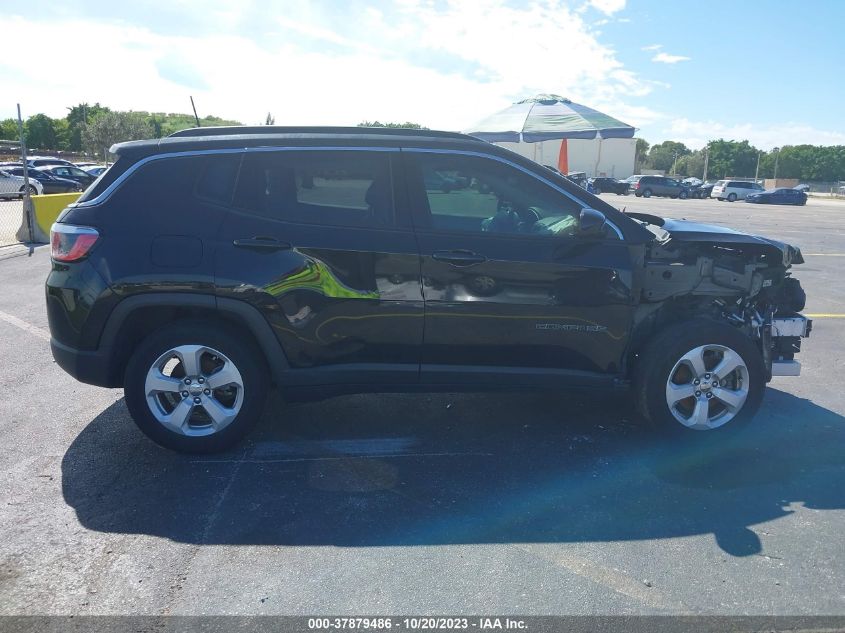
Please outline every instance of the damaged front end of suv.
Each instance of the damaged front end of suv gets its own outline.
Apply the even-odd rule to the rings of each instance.
[[[627,213],[655,235],[655,239],[647,249],[641,302],[638,318],[638,334],[643,337],[666,323],[703,317],[722,321],[735,326],[756,343],[762,355],[767,381],[773,376],[798,376],[802,367],[794,357],[800,350],[802,338],[809,335],[813,323],[800,313],[805,304],[805,293],[798,280],[790,276],[791,266],[805,262],[799,249],[781,242],[720,227],[681,220],[666,219],[646,214]]]

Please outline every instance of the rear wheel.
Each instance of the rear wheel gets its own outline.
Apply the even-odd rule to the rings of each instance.
[[[642,197],[649,198],[652,196],[652,191],[649,189],[645,189],[642,194]]]
[[[727,200],[730,202],[734,202],[737,200],[737,196],[735,193],[731,193],[727,196]]]
[[[600,195],[602,192],[601,188],[597,187],[594,187],[594,195]]]
[[[760,407],[765,387],[765,369],[761,353],[748,337],[730,325],[704,319],[698,319],[679,323],[670,327],[651,341],[640,355],[635,378],[635,391],[640,412],[656,428],[668,432],[709,431],[721,428],[737,428],[748,422]]]
[[[687,199],[689,196],[688,192],[684,191],[681,191],[678,197],[681,199]]]
[[[259,352],[250,341],[241,337],[236,330],[222,325],[217,327],[194,321],[184,321],[168,326],[143,340],[132,355],[128,364],[124,384],[126,403],[133,418],[141,431],[161,446],[180,452],[203,453],[223,450],[240,441],[257,422],[262,412],[269,382],[266,369]]]

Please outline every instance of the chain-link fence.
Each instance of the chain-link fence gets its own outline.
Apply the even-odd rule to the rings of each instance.
[[[25,201],[21,199],[0,199],[0,248],[29,241],[29,234],[24,213],[24,207]]]

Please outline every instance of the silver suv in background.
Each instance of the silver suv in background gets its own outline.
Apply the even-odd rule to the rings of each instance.
[[[758,184],[753,182],[729,180],[719,180],[713,187],[710,197],[715,198],[721,201],[727,200],[733,202],[739,199],[744,199],[751,194],[762,192],[763,188]]]

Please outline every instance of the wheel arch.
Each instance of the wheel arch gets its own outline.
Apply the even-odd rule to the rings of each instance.
[[[650,304],[642,304],[636,313],[625,358],[624,372],[627,378],[632,378],[640,356],[644,349],[667,329],[679,323],[700,320],[718,323],[728,323],[712,309],[714,296],[687,295],[658,303]],[[730,301],[732,297],[726,297],[725,301]]]
[[[269,324],[257,308],[245,302],[211,295],[187,293],[145,293],[124,299],[112,310],[100,339],[100,349],[107,350],[108,362],[108,380],[110,386],[120,386],[123,382],[123,377],[128,359],[140,341],[161,326],[178,320],[197,319],[217,321],[236,328],[250,337],[269,368],[276,384],[280,384],[289,367],[284,351]]]

